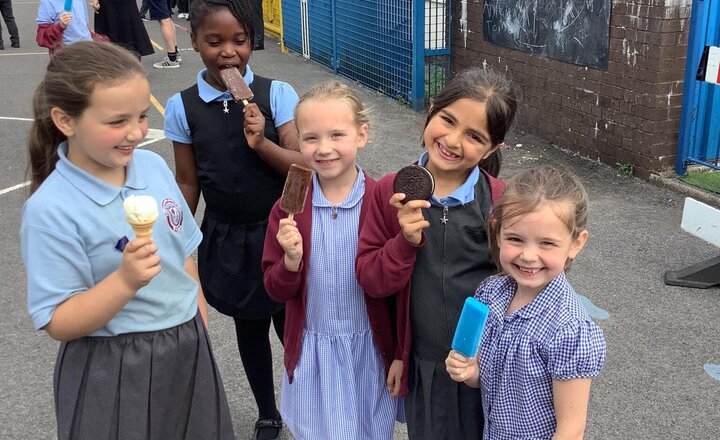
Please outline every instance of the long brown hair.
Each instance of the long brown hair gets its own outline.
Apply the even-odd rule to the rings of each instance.
[[[31,175],[31,193],[35,192],[54,169],[58,160],[57,146],[67,138],[55,125],[51,118],[51,109],[57,107],[73,118],[78,118],[90,105],[90,98],[97,84],[112,82],[138,75],[146,76],[146,71],[134,55],[127,50],[113,44],[83,41],[64,47],[55,53],[48,65],[46,75],[35,91],[33,101],[34,121],[29,134],[28,146],[29,154],[29,167]]]
[[[446,107],[461,99],[469,99],[485,103],[487,123],[492,145],[497,146],[503,144],[506,135],[513,122],[516,113],[518,102],[517,92],[508,78],[491,69],[485,69],[478,67],[471,67],[454,76],[433,100],[426,119],[425,128],[436,114]],[[498,148],[487,158],[480,162],[479,166],[495,177],[499,174],[501,163],[501,154]]]
[[[488,221],[487,229],[491,252],[494,260],[498,268],[502,269],[499,256],[499,238],[502,227],[512,221],[530,213],[544,203],[550,203],[558,216],[566,225],[573,240],[577,239],[581,232],[587,229],[588,213],[588,195],[578,177],[568,169],[549,165],[542,165],[522,171],[508,180],[507,186],[502,196],[494,205]],[[564,270],[569,270],[573,260],[567,259]]]

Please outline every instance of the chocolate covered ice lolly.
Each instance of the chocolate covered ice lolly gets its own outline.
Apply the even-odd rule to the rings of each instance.
[[[222,79],[228,89],[236,102],[242,102],[244,105],[248,105],[249,101],[254,97],[254,93],[248,86],[239,70],[234,67],[223,69],[220,72]]]
[[[280,208],[289,214],[288,218],[292,219],[294,215],[303,212],[308,190],[312,181],[312,170],[292,163],[288,172],[282,194],[280,204]]]

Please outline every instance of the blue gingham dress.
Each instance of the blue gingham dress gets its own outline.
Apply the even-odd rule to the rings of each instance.
[[[359,216],[365,187],[364,176],[361,171],[350,193],[340,205],[334,207],[324,196],[314,174],[313,182],[311,255],[308,260],[307,287],[306,324],[300,358],[295,369],[293,384],[289,384],[287,374],[284,374],[281,397],[281,415],[296,440],[343,439],[392,440],[397,403],[388,393],[383,361],[374,342],[362,290],[355,278],[354,263],[357,250]]]
[[[564,274],[560,273],[540,293],[533,301],[510,315],[506,315],[507,308],[516,290],[517,283],[508,275],[488,278],[477,290],[475,297],[489,306],[490,312],[480,346],[480,365],[485,417],[484,440],[550,440],[556,430],[556,420],[553,403],[552,381],[597,377],[604,365],[606,346],[602,330],[588,316]]]

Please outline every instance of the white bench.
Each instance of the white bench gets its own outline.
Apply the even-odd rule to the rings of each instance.
[[[714,245],[720,247],[720,210],[690,198],[686,198],[682,217],[681,228],[689,233]],[[720,255],[677,271],[666,271],[664,277],[665,284],[687,287],[704,288],[720,285]]]

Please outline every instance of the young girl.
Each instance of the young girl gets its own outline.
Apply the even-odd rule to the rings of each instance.
[[[292,163],[304,164],[299,148],[293,114],[298,96],[289,84],[255,75],[248,65],[254,39],[251,8],[246,0],[194,0],[191,4],[192,47],[199,52],[206,68],[197,75],[197,84],[171,97],[166,106],[165,135],[174,142],[177,181],[192,212],[196,211],[201,191],[206,204],[205,213],[201,228],[205,237],[199,248],[199,274],[208,302],[220,312],[233,317],[241,359],[259,410],[256,437],[262,439],[278,438],[282,426],[275,402],[269,329],[272,320],[278,337],[283,340],[284,306],[270,299],[263,286],[261,263],[263,244],[270,210],[282,192],[286,173]],[[221,79],[220,71],[225,68],[238,68],[255,95],[248,107],[235,102]]]
[[[502,267],[504,275],[489,278],[478,287],[475,297],[489,306],[490,312],[477,359],[468,358],[452,350],[446,359],[446,368],[452,379],[476,388],[482,385],[486,426],[485,439],[529,438],[538,439],[582,439],[584,434],[591,381],[603,368],[606,347],[602,331],[588,316],[564,275],[588,239],[587,222],[588,199],[581,183],[572,173],[546,166],[525,171],[512,178],[505,192],[494,208],[489,221],[488,231],[495,261]]]
[[[374,181],[355,163],[357,151],[366,145],[368,134],[366,111],[355,92],[346,85],[333,81],[313,87],[301,99],[295,112],[302,154],[314,171],[312,187],[306,199],[304,211],[290,220],[276,203],[271,213],[263,258],[264,281],[269,294],[277,300],[287,303],[287,324],[285,346],[285,374],[283,379],[281,409],[283,418],[297,440],[331,439],[392,439],[402,363],[396,356],[396,340],[393,309],[394,303],[385,298],[374,298],[364,293],[354,277],[354,261],[356,255],[359,225],[365,220],[368,209],[362,198],[374,188]]]
[[[483,423],[477,416],[481,409],[480,392],[451,381],[444,369],[444,363],[463,302],[481,280],[495,272],[488,246],[484,225],[492,203],[502,192],[503,184],[478,166],[481,161],[489,159],[500,146],[514,117],[517,102],[509,81],[500,75],[488,70],[470,69],[454,77],[432,103],[426,122],[422,140],[426,149],[418,161],[434,175],[435,187],[431,200],[416,200],[403,203],[404,193],[393,194],[393,174],[381,179],[369,200],[368,217],[360,235],[356,272],[360,284],[369,295],[382,296],[398,293],[398,329],[407,373],[403,375],[403,388],[408,390],[405,406],[409,437],[415,439],[481,438]]]
[[[106,43],[80,42],[58,51],[48,64],[47,73],[34,96],[35,121],[30,134],[29,147],[33,194],[25,204],[21,229],[22,254],[28,277],[28,309],[36,328],[45,330],[52,338],[62,341],[55,366],[54,389],[59,439],[137,438],[142,439],[233,439],[233,430],[225,395],[206,332],[207,312],[192,255],[202,237],[165,161],[158,154],[136,148],[147,132],[147,115],[150,105],[150,90],[144,69],[128,51]],[[134,232],[124,217],[123,201],[133,195],[152,195],[160,204],[160,216],[150,238],[132,239]]]
[[[40,0],[36,21],[38,25],[36,37],[36,41],[39,46],[47,48],[51,56],[58,48],[82,41],[110,41],[104,36],[94,32],[89,28],[89,24],[86,1],[81,0],[72,0],[72,6],[70,11],[64,11],[65,0]]]

